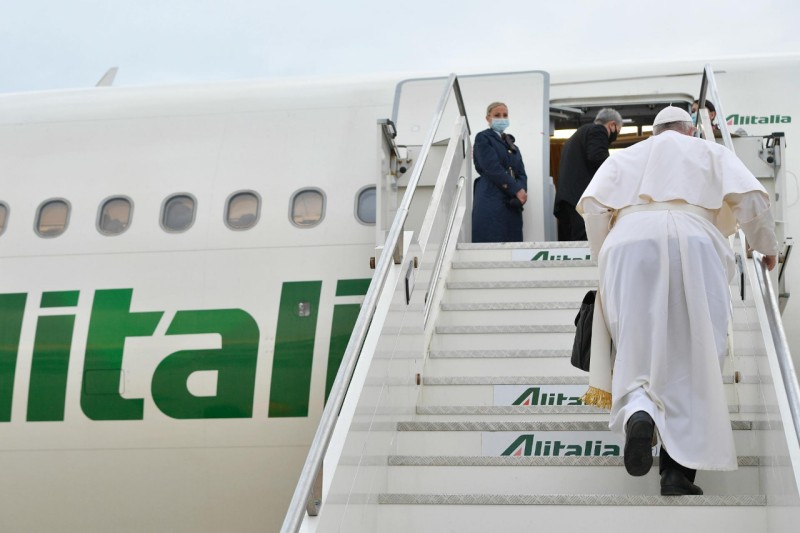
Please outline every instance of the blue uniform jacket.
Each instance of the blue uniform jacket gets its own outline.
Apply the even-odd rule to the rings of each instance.
[[[513,143],[513,136],[508,135],[510,143],[504,142],[498,134],[490,128],[476,135],[473,153],[474,164],[479,175],[474,184],[474,193],[472,217],[472,242],[522,242],[522,216],[520,207],[508,204],[521,188],[527,190],[527,177],[520,151]]]

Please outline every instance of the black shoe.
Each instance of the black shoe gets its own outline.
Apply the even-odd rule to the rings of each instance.
[[[661,496],[668,496],[693,495],[702,495],[703,491],[700,487],[690,482],[684,474],[678,469],[670,468],[661,473]]]
[[[653,420],[647,412],[643,411],[638,411],[629,417],[626,427],[626,438],[624,450],[624,462],[627,472],[633,476],[642,476],[648,473],[653,463],[652,447],[655,425]]]

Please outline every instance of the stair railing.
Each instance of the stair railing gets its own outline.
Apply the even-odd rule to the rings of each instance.
[[[403,262],[403,238],[406,220],[425,164],[451,94],[455,96],[461,120],[466,124],[466,112],[457,76],[451,73],[436,108],[430,128],[419,154],[402,201],[396,213],[363,303],[324,409],[281,529],[281,533],[295,533],[300,529],[306,510],[312,517],[317,515],[322,504],[320,485],[317,481],[322,472],[322,463],[331,440],[338,416],[343,404],[379,301],[384,290],[395,290],[385,285],[392,265]],[[316,482],[318,493],[312,493]]]
[[[712,142],[716,142],[710,117],[705,106],[707,96],[710,96],[715,104],[717,123],[721,133],[724,145],[735,153],[735,151],[727,123],[724,119],[725,115],[723,109],[713,70],[710,64],[705,64],[698,101],[699,105],[698,110],[698,129],[702,132],[703,138]]]

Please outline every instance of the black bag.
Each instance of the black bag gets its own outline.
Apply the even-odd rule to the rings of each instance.
[[[590,365],[590,355],[591,341],[592,323],[596,294],[597,290],[590,290],[586,294],[583,300],[579,311],[575,318],[574,323],[576,329],[571,358],[571,364],[577,368],[588,372]]]

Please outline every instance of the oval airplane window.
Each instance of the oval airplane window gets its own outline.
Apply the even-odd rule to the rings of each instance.
[[[66,200],[58,199],[49,200],[41,204],[38,210],[35,229],[37,234],[42,237],[56,237],[64,233],[67,227],[69,215],[69,205]]]
[[[128,198],[122,197],[116,197],[106,200],[101,206],[98,221],[98,230],[105,235],[118,235],[124,232],[130,226],[132,210],[132,203]]]
[[[225,221],[229,228],[236,230],[246,230],[254,227],[258,220],[260,212],[260,199],[256,193],[248,191],[234,193],[229,198],[227,202]]]
[[[306,228],[312,227],[318,225],[324,217],[325,199],[323,193],[317,189],[304,189],[294,194],[292,200],[290,210],[290,218],[293,224],[299,227]]]
[[[374,186],[370,186],[363,189],[358,193],[356,205],[356,217],[362,224],[374,225],[376,221],[376,189]]]
[[[6,228],[9,210],[7,205],[3,203],[0,203],[0,235],[2,235]]]
[[[169,197],[163,204],[161,223],[164,229],[171,232],[180,232],[185,231],[191,227],[194,221],[195,213],[195,202],[194,198],[186,194],[180,194]]]

